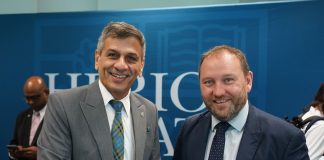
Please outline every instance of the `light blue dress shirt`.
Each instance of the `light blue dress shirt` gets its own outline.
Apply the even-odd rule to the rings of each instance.
[[[249,109],[248,100],[236,117],[229,121],[227,122],[231,125],[225,134],[225,141],[224,156],[224,160],[235,160],[236,158],[240,143],[242,137],[245,124],[247,119]],[[212,121],[208,138],[208,140],[205,153],[205,160],[208,160],[210,150],[214,135],[216,134],[216,129],[214,129],[215,127],[220,121],[213,116],[212,117]]]

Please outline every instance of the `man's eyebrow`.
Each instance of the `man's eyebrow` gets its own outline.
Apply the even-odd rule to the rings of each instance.
[[[107,53],[110,52],[114,52],[118,53],[118,50],[114,49],[109,49],[105,52]]]

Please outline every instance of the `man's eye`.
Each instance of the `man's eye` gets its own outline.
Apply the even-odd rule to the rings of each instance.
[[[107,57],[113,58],[117,58],[118,56],[119,55],[113,52],[109,52],[107,55]]]
[[[234,79],[232,78],[227,78],[224,80],[225,84],[230,84],[234,82]]]
[[[139,58],[134,56],[128,56],[127,58],[128,62],[132,63],[136,63],[137,62]]]
[[[25,96],[25,99],[28,100],[35,100],[40,98],[41,97],[40,93],[39,95],[29,96]]]
[[[211,86],[213,83],[213,81],[209,80],[207,80],[202,83],[207,86]]]

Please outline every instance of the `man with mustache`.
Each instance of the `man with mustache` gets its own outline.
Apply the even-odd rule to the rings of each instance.
[[[202,57],[199,70],[199,77],[201,94],[208,111],[188,118],[185,122],[179,135],[175,150],[173,159],[176,160],[238,160],[308,160],[307,148],[303,133],[295,127],[281,119],[264,112],[258,109],[248,102],[248,95],[252,87],[253,75],[249,68],[245,55],[239,50],[229,46],[223,45],[217,46],[205,53]]]
[[[153,103],[139,95],[131,92],[131,87],[137,76],[142,76],[145,58],[145,42],[143,34],[135,27],[124,22],[112,22],[105,27],[99,39],[95,55],[95,67],[99,74],[99,80],[89,85],[75,88],[60,92],[55,93],[49,97],[47,114],[45,118],[43,129],[38,142],[39,150],[38,159],[45,159],[56,160],[54,159],[95,160],[156,160],[160,158],[159,138],[158,134],[157,113],[157,108]]]

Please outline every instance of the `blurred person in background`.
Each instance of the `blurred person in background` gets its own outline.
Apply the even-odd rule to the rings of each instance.
[[[23,88],[24,96],[25,101],[30,107],[22,112],[17,116],[15,128],[13,138],[9,144],[14,145],[17,147],[8,148],[9,154],[10,159],[23,160],[36,160],[37,154],[37,140],[40,132],[42,128],[42,121],[45,113],[47,101],[48,100],[49,90],[45,82],[41,77],[37,76],[30,76],[26,81]]]
[[[322,83],[315,96],[313,101],[312,102],[309,106],[309,110],[304,114],[302,116],[302,121],[306,122],[302,128],[305,134],[306,139],[306,143],[308,147],[310,159],[313,160],[324,160],[324,83]]]

